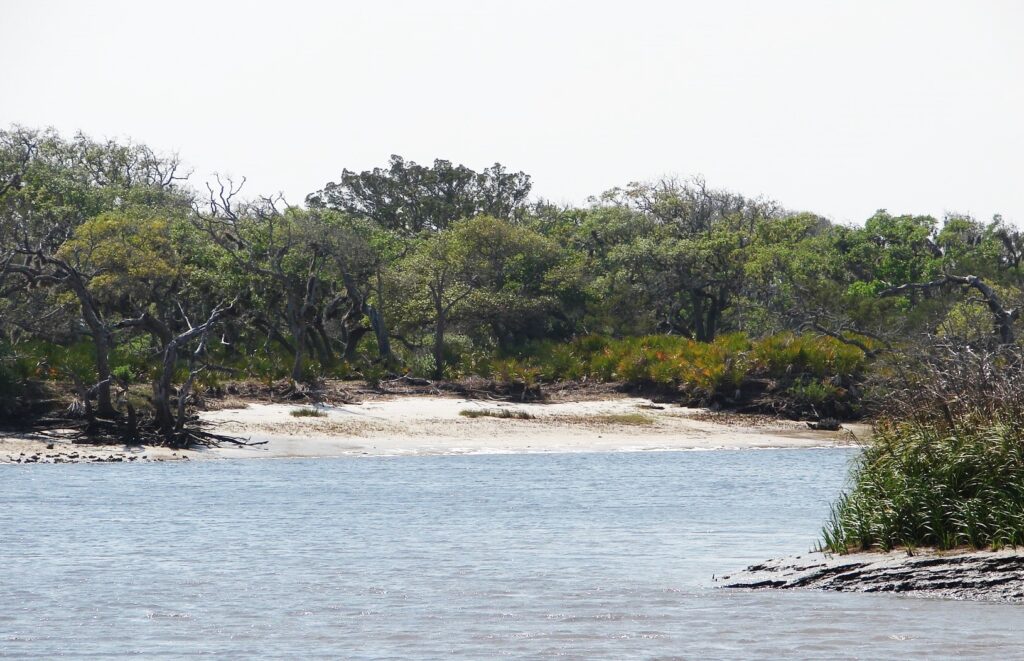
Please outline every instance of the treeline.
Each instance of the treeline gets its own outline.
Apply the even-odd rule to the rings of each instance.
[[[879,353],[934,335],[969,343],[1012,343],[1019,299],[1024,235],[1001,219],[875,214],[861,226],[839,225],[813,213],[788,211],[777,203],[710,187],[701,179],[632,183],[604,193],[579,208],[530,199],[531,177],[496,164],[479,172],[441,160],[425,166],[394,156],[384,167],[362,172],[345,171],[301,202],[250,194],[241,181],[192,182],[177,158],[139,144],[16,127],[0,133],[0,413],[8,419],[44,410],[61,384],[71,388],[86,419],[131,420],[134,434],[143,416],[132,384],[145,384],[152,423],[164,437],[185,442],[189,393],[237,378],[288,379],[300,385],[328,377],[382,379],[405,374],[439,380],[476,376],[528,383],[553,379],[617,380],[674,390],[695,401],[751,401],[742,391],[785,393],[796,411],[851,415],[858,406],[865,365]]]

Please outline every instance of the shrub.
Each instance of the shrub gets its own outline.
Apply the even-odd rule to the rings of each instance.
[[[886,373],[886,418],[878,424],[874,438],[852,471],[852,488],[839,498],[823,531],[823,545],[837,553],[853,549],[889,549],[899,546],[932,546],[942,549],[964,546],[997,548],[1024,544],[1024,386],[1024,348],[1013,346],[989,348],[951,344],[941,340],[900,355]]]
[[[500,409],[468,409],[460,411],[459,415],[464,417],[473,418],[487,417],[503,419],[520,419],[525,420],[534,419],[533,415],[525,411],[502,408]]]
[[[540,370],[514,359],[496,361],[492,365],[492,378],[496,381],[502,384],[509,385],[519,384],[531,387],[535,386],[538,380]]]
[[[792,398],[799,404],[804,404],[812,406],[819,406],[831,399],[838,398],[841,394],[839,389],[835,387],[816,380],[812,380],[805,383],[801,382],[796,383],[788,388],[786,392]]]
[[[600,415],[589,418],[590,421],[605,424],[613,424],[631,426],[646,426],[654,424],[654,419],[646,415],[635,413],[622,413],[620,414],[612,414]]]
[[[838,385],[859,379],[866,365],[866,357],[860,349],[829,337],[784,333],[753,341],[740,332],[720,336],[710,343],[697,342],[683,337],[663,335],[614,339],[597,336],[586,336],[565,344],[539,342],[528,345],[514,357],[491,360],[483,372],[500,381],[518,380],[527,382],[587,379],[621,382],[629,386],[678,392],[696,404],[724,400],[734,401],[748,382],[755,379],[771,378],[784,382],[780,390],[790,414],[814,413],[813,406],[824,406],[822,412],[834,415],[849,415],[852,410],[847,389]]]
[[[290,411],[290,415],[297,418],[306,417],[326,417],[328,413],[315,408],[297,408]]]
[[[128,365],[120,365],[113,368],[111,371],[112,376],[117,380],[126,384],[130,384],[133,380],[134,374],[132,367]]]
[[[985,424],[947,428],[910,422],[882,425],[854,468],[852,490],[839,499],[823,532],[825,544],[831,551],[844,552],[850,549],[891,549],[898,546],[933,546],[944,550],[964,545],[976,548],[1024,545],[1024,431],[1017,425],[1000,419]]]

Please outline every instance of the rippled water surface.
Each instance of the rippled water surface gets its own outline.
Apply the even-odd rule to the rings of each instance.
[[[854,454],[849,450],[782,450],[195,462],[187,464],[0,466],[0,657],[138,657],[413,658],[567,657],[572,658],[778,658],[1021,657],[1024,653],[1024,608],[871,595],[721,591],[711,578],[765,558],[810,549]]]

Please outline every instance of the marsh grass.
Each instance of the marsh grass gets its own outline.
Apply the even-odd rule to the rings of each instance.
[[[925,546],[947,549],[963,546],[978,548],[1024,545],[1024,432],[1018,424],[995,419],[988,424],[946,429],[912,423],[882,426],[854,469],[854,488],[833,504],[831,516],[823,531],[824,546],[835,552]]]
[[[852,488],[833,504],[831,515],[822,533],[822,545],[832,551],[930,547],[949,549],[959,547],[996,548],[1024,546],[1024,348],[1004,347],[988,352],[976,348],[935,344],[921,348],[921,354],[894,371],[905,376],[889,387],[892,404],[884,420],[878,424],[872,441],[852,470]]]
[[[327,413],[318,409],[310,408],[298,408],[290,410],[290,416],[300,418],[307,417],[327,417]]]
[[[649,416],[637,413],[624,413],[620,414],[609,414],[592,416],[587,420],[602,424],[612,424],[632,426],[647,426],[655,424],[655,420]]]
[[[486,417],[505,419],[514,419],[527,420],[534,419],[533,415],[525,411],[502,408],[500,409],[467,409],[460,411],[459,415],[473,419],[477,418]]]

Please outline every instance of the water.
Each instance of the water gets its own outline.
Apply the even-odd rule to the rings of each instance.
[[[1013,606],[924,600],[903,597],[795,592],[733,592],[714,588],[711,577],[768,557],[810,549],[832,498],[840,491],[853,450],[781,450],[195,462],[190,464],[0,466],[0,658],[194,657],[202,655],[275,658],[580,658],[952,658],[1024,656],[1024,609]]]

